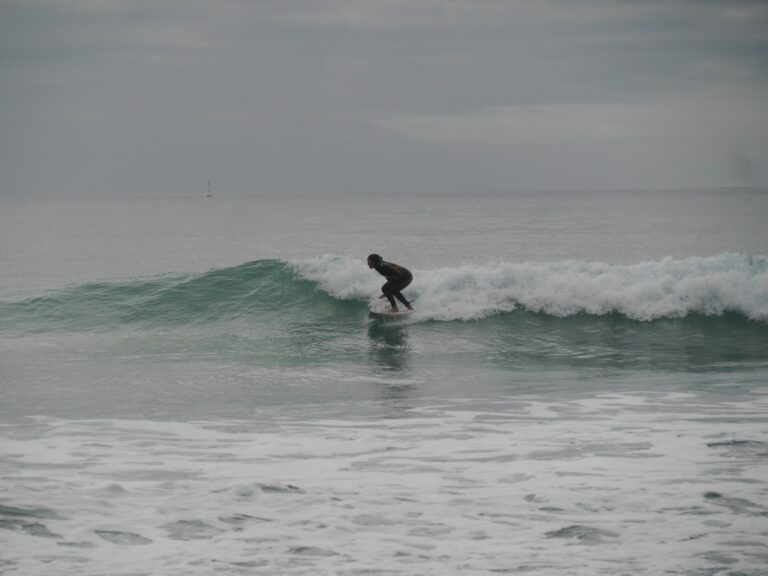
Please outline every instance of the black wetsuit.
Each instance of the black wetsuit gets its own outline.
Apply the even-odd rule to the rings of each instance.
[[[401,293],[401,290],[410,284],[413,278],[411,272],[407,269],[401,266],[388,262],[382,260],[375,266],[375,270],[387,278],[387,282],[382,286],[382,291],[394,309],[396,306],[395,297],[407,307],[410,308],[410,304]]]

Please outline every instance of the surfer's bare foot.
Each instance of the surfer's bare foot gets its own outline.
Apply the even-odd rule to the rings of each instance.
[[[398,313],[399,311],[400,310],[396,307],[392,307],[390,311],[392,313]]]

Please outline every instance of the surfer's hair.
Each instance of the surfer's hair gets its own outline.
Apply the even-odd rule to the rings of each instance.
[[[380,255],[376,254],[370,254],[367,259],[370,261],[375,262],[373,263],[377,264],[383,261],[383,259]]]

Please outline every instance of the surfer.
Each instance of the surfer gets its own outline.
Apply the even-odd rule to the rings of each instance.
[[[411,272],[407,269],[396,264],[385,261],[379,254],[372,254],[368,256],[367,261],[369,268],[374,269],[388,279],[382,287],[383,294],[378,298],[386,297],[389,301],[391,306],[391,312],[395,313],[400,312],[394,298],[396,298],[409,310],[413,309],[407,299],[402,295],[401,290],[410,284],[413,278]]]

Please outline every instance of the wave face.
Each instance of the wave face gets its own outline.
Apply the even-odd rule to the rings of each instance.
[[[703,316],[737,315],[761,323],[768,323],[768,256],[726,254],[703,258],[672,259],[629,265],[612,265],[598,262],[504,263],[414,271],[415,281],[404,293],[416,301],[416,311],[411,321],[477,320],[519,310],[557,317],[618,315],[637,321]],[[126,326],[146,328],[216,322],[272,316],[277,318],[331,316],[346,317],[359,314],[378,295],[383,279],[355,258],[325,256],[308,260],[288,262],[264,260],[192,275],[172,275],[128,281],[77,285],[25,300],[0,302],[0,330],[28,332],[111,330]]]
[[[0,317],[5,328],[14,328],[29,331],[70,331],[118,328],[127,324],[146,328],[231,320],[283,308],[309,306],[319,297],[312,282],[299,278],[284,262],[265,260],[193,275],[172,275],[124,282],[92,283],[74,286],[33,298],[15,302],[0,302]]]

